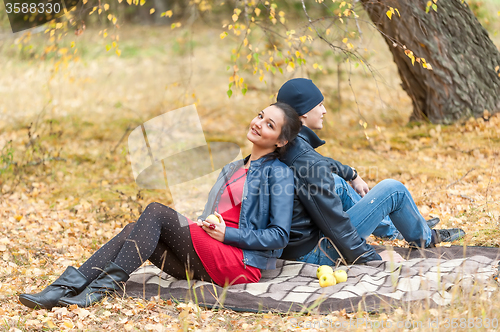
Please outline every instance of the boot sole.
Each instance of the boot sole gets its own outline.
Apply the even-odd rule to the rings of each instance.
[[[32,300],[25,297],[19,296],[19,301],[24,305],[30,308],[35,309],[44,309],[51,310],[51,308],[49,308],[37,302]]]

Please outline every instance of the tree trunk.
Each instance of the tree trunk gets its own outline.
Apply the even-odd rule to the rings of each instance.
[[[500,111],[500,53],[489,37],[487,32],[477,20],[467,5],[459,0],[438,0],[436,13],[431,7],[429,14],[425,12],[427,0],[416,0],[412,1],[402,0],[362,0],[363,6],[376,26],[384,37],[392,53],[402,81],[402,87],[409,95],[413,102],[413,113],[410,120],[426,120],[435,123],[451,123],[471,116],[482,117],[486,109],[492,114]],[[403,45],[414,53],[415,57],[423,58],[432,66],[433,70],[424,69],[417,61],[413,66],[411,59],[404,53]],[[389,7],[397,8],[402,16],[400,18],[396,12],[390,20],[386,13]]]

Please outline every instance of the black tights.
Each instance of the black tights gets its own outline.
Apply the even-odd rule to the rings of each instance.
[[[190,278],[212,282],[193,246],[191,238],[187,219],[172,209],[159,203],[150,203],[141,215],[136,223],[129,224],[117,235],[105,244],[86,261],[78,270],[91,281],[98,277],[108,262],[112,261],[123,269],[129,274],[136,270],[144,262],[148,260],[168,274],[178,279],[186,279],[186,270],[190,272]]]

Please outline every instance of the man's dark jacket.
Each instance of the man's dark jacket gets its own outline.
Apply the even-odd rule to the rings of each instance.
[[[293,214],[289,243],[280,258],[293,260],[299,258],[314,249],[320,237],[320,231],[326,236],[331,239],[348,263],[363,263],[374,260],[382,259],[368,243],[358,235],[357,231],[351,223],[348,214],[343,211],[341,199],[335,192],[335,183],[332,172],[348,180],[352,179],[353,173],[351,168],[337,161],[317,153],[314,149],[326,143],[307,127],[303,126],[298,136],[291,144],[282,161],[291,168],[294,173],[295,191]]]

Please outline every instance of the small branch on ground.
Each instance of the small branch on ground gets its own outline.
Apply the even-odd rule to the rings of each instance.
[[[475,170],[475,168],[471,168],[470,170],[466,172],[466,174],[461,177],[461,178],[456,181],[455,181],[447,186],[446,189],[448,189],[459,182],[463,179],[471,172],[474,170]]]
[[[132,126],[128,125],[123,135],[118,142],[111,151],[111,153],[114,153],[118,147],[122,142],[128,133],[131,129],[131,127]]]

